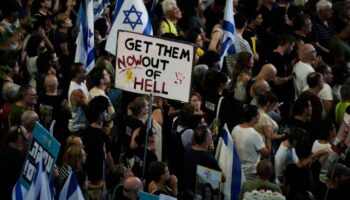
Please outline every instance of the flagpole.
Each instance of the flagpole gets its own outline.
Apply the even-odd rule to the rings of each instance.
[[[146,134],[144,150],[143,164],[142,177],[143,181],[145,178],[146,167],[147,151],[147,146],[148,142],[149,132],[151,130],[152,126],[152,118],[153,102],[153,95],[152,93],[150,94],[149,107],[147,123]]]

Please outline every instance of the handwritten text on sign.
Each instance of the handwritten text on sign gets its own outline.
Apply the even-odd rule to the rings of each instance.
[[[116,87],[125,90],[137,93],[146,94],[154,93],[152,95],[188,102],[191,83],[192,68],[194,55],[194,47],[191,45],[142,35],[135,33],[123,31],[119,31],[117,47],[116,72]]]

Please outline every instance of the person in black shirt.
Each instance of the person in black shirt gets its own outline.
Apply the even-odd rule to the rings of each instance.
[[[195,129],[193,139],[193,145],[185,150],[185,154],[183,166],[184,172],[185,182],[185,189],[195,192],[196,184],[196,176],[197,166],[200,165],[214,170],[221,171],[221,170],[217,161],[208,151],[212,142],[212,135],[209,129],[204,125],[200,125]],[[224,179],[224,174],[223,177]]]
[[[21,170],[25,159],[24,146],[25,145],[24,138],[22,131],[24,131],[18,126],[11,126],[7,135],[8,143],[4,147],[0,149],[0,190],[1,198],[7,200],[11,199],[12,191],[13,188],[20,175]]]
[[[85,152],[87,153],[86,162],[84,168],[87,173],[89,179],[89,183],[88,188],[91,192],[93,198],[100,198],[104,187],[104,162],[106,162],[109,170],[114,168],[114,162],[111,153],[111,142],[107,134],[102,129],[104,123],[107,119],[107,111],[109,104],[108,98],[102,96],[98,96],[90,101],[89,106],[88,114],[87,116],[90,122],[90,125],[85,131],[82,138],[84,146]]]

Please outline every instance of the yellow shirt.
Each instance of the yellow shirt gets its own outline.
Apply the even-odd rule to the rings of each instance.
[[[162,19],[162,30],[163,34],[166,33],[172,33],[176,36],[178,36],[178,34],[175,24],[165,19]]]

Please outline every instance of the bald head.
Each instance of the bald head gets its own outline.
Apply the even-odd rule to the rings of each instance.
[[[263,160],[259,162],[257,166],[257,174],[258,174],[260,178],[269,179],[272,174],[272,165],[270,161],[266,160]]]
[[[136,177],[130,177],[126,179],[123,184],[124,191],[123,192],[124,196],[125,196],[132,200],[136,200],[139,192],[143,191],[143,187],[142,183],[140,179]]]
[[[25,128],[27,131],[32,132],[34,128],[35,124],[38,119],[38,117],[37,113],[31,110],[26,110],[28,111],[23,112],[21,116],[21,123]]]
[[[313,45],[311,44],[305,44],[300,47],[299,48],[298,53],[299,59],[303,61],[303,62],[308,61],[308,60],[314,58],[310,56],[312,56],[316,54],[316,51]]]
[[[253,96],[258,96],[267,92],[268,91],[272,90],[271,89],[267,81],[263,80],[259,80],[255,81],[255,82],[252,87],[253,88],[252,92],[253,90]]]
[[[261,74],[261,76],[262,76],[264,80],[269,81],[273,80],[277,73],[277,70],[274,65],[270,64],[265,64],[262,68],[259,74]]]
[[[46,93],[52,93],[57,92],[58,82],[58,81],[55,75],[51,74],[50,74],[45,77],[44,85]]]

